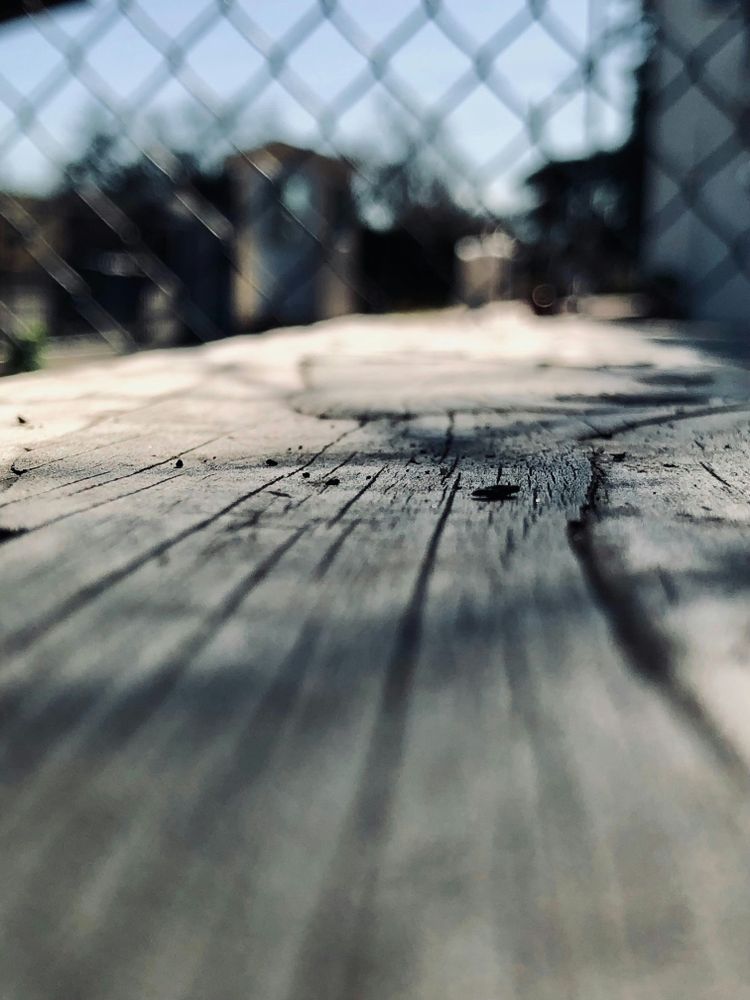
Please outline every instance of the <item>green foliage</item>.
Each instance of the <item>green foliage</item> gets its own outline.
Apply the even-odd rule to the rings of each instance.
[[[44,350],[47,340],[47,332],[44,326],[40,324],[35,324],[22,333],[17,334],[8,340],[8,352],[6,360],[6,374],[16,374],[35,371],[42,367]]]

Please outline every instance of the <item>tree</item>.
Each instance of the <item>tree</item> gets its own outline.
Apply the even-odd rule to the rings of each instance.
[[[651,104],[653,59],[648,40],[644,39],[645,52],[634,72],[635,92],[629,136],[617,149],[596,152],[578,159],[550,161],[527,177],[526,184],[534,193],[536,204],[528,215],[527,226],[530,237],[527,255],[530,282],[546,281],[559,286],[561,294],[566,293],[571,273],[583,277],[593,291],[619,290],[630,283],[639,266],[644,213],[647,148],[647,126]],[[635,27],[625,25],[620,29],[633,35]]]
[[[436,158],[418,137],[402,132],[401,150],[392,159],[375,163],[355,185],[355,199],[363,227],[361,246],[361,282],[366,291],[367,300],[375,303],[379,311],[442,306],[452,301],[455,294],[455,244],[461,237],[478,232],[485,227],[486,220],[459,205]]]

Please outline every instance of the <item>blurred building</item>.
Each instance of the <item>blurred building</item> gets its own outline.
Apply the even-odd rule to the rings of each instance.
[[[11,334],[22,333],[24,327],[42,326],[48,331],[53,325],[56,300],[56,285],[49,273],[49,265],[53,262],[61,241],[61,229],[58,216],[51,210],[50,202],[44,199],[0,193],[0,324]]]
[[[516,295],[514,269],[515,241],[502,230],[479,236],[465,236],[457,242],[455,248],[457,263],[457,293],[459,300],[475,307],[492,301],[512,299]]]
[[[649,272],[677,288],[685,300],[685,312],[692,317],[745,322],[750,302],[747,243],[750,222],[750,7],[742,0],[646,0],[657,27],[648,140],[648,160],[646,222],[643,245],[643,264]],[[733,246],[740,252],[731,256]]]
[[[548,162],[525,179],[536,203],[525,219],[524,281],[529,285],[521,294],[528,294],[533,287],[541,283],[553,285],[558,296],[586,293],[601,294],[629,290],[637,280],[638,246],[641,222],[640,203],[642,160],[639,119],[636,115],[631,136],[617,149],[593,153],[583,158]]]
[[[276,141],[258,149],[230,157],[226,162],[235,231],[235,267],[232,282],[232,309],[237,329],[255,329],[275,325],[305,323],[355,311],[359,303],[356,291],[358,230],[352,201],[350,167],[341,161]]]
[[[164,272],[158,279],[147,281],[141,301],[142,326],[148,343],[163,345],[211,341],[233,332],[238,328],[232,313],[232,263],[234,256],[234,228],[225,177],[205,178],[196,175],[191,182],[174,190],[165,201],[160,216],[160,240],[151,242],[159,248],[158,260],[165,265]]]
[[[277,143],[229,158],[218,175],[187,174],[177,186],[168,183],[144,161],[122,169],[105,184],[85,183],[85,197],[70,189],[52,200],[0,196],[0,302],[5,304],[3,323],[14,313],[55,333],[88,333],[92,322],[122,331],[141,345],[163,345],[209,341],[232,333],[313,321],[356,311],[360,238],[350,190],[350,170],[343,162],[285,144]],[[55,260],[77,278],[73,293],[54,282]],[[76,287],[97,306],[94,316],[81,314]]]

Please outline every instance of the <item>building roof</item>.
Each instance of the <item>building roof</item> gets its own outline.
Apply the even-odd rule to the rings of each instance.
[[[312,150],[279,141],[272,141],[262,146],[231,155],[225,161],[225,167],[230,171],[242,170],[250,166],[272,176],[284,167],[296,167],[309,166],[320,172],[347,182],[353,170],[353,165],[341,158],[327,156]]]

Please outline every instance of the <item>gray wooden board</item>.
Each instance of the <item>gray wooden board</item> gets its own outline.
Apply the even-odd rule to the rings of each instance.
[[[461,998],[694,1000],[750,997],[748,630],[749,373],[690,345],[690,333],[530,319],[509,307],[417,317],[347,320],[189,351],[152,353],[62,373],[4,379],[0,385],[0,651],[0,875],[0,996],[5,1000],[179,998],[438,1000]],[[471,491],[499,483],[519,487],[507,501],[478,502]]]

